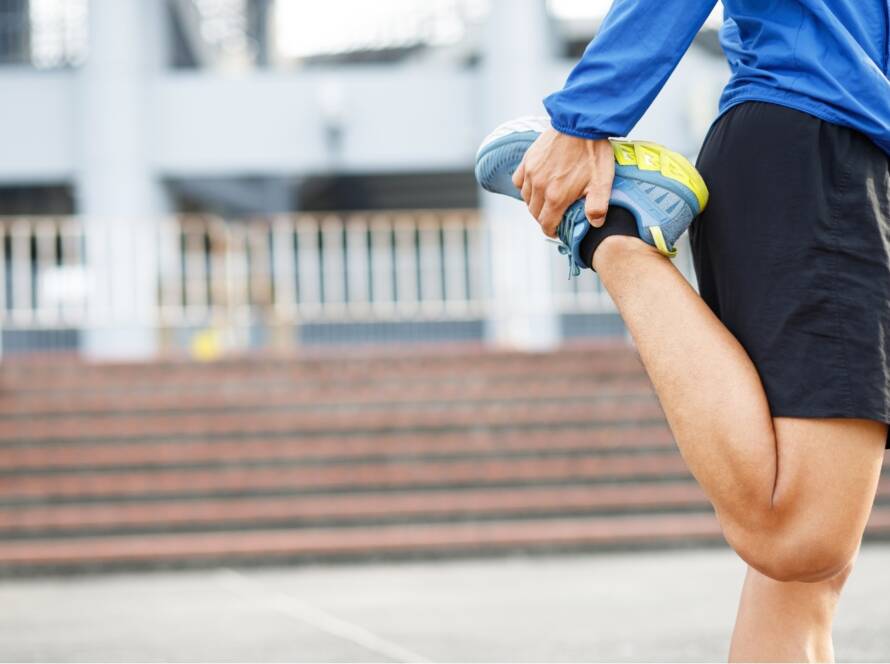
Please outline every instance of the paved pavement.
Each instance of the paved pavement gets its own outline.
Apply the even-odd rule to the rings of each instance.
[[[168,572],[95,577],[7,580],[0,583],[0,661],[419,661],[724,661],[744,568],[728,550],[707,550],[374,564],[346,566]],[[842,602],[836,633],[837,658],[849,661],[890,661],[890,545],[865,547]]]

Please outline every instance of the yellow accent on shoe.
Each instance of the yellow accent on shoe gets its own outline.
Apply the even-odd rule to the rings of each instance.
[[[700,213],[707,206],[709,195],[707,187],[703,179],[697,170],[684,156],[656,143],[644,141],[635,141],[616,139],[610,139],[617,164],[630,166],[634,165],[641,169],[650,171],[657,170],[666,177],[675,181],[679,182],[693,191],[700,205]]]
[[[663,149],[655,144],[635,143],[635,149],[637,156],[637,165],[640,170],[651,171],[660,171],[662,162],[661,154]]]
[[[674,258],[677,254],[677,248],[669,249],[663,235],[661,228],[657,226],[649,226],[648,229],[652,236],[658,251],[669,258]]]
[[[621,165],[636,165],[637,163],[636,151],[632,142],[623,142],[615,140],[611,141],[617,163]]]

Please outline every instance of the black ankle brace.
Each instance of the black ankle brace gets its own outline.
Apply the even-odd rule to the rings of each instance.
[[[627,209],[613,205],[609,207],[604,225],[600,228],[590,227],[580,245],[580,256],[592,270],[593,255],[603,240],[610,236],[617,235],[625,235],[639,238],[635,217]]]

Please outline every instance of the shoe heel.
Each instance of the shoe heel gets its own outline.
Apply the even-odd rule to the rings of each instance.
[[[681,184],[693,192],[699,204],[698,214],[704,210],[708,202],[709,192],[703,179],[695,167],[682,155],[655,143],[644,141],[634,141],[614,139],[610,139],[617,164],[627,166],[635,166],[643,171],[658,171],[665,177]]]

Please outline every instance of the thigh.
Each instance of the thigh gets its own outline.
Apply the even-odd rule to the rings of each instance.
[[[857,549],[871,511],[884,460],[888,425],[869,420],[774,418],[777,450],[777,473],[774,496],[774,505],[785,524],[793,524],[791,536],[805,542],[833,542],[852,553]]]

